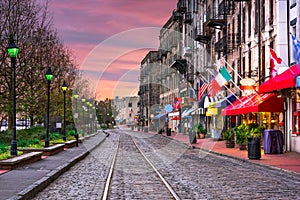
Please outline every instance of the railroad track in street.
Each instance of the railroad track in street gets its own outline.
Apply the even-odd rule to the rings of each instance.
[[[111,199],[115,199],[119,197],[131,198],[146,199],[150,197],[148,195],[153,196],[149,198],[174,199],[179,200],[180,198],[169,183],[162,175],[159,171],[152,163],[131,136],[127,134],[120,134],[117,142],[112,162],[110,168],[108,176],[106,182],[104,191],[102,197],[103,200]],[[130,186],[122,189],[118,186],[123,185],[123,187],[126,179],[129,183],[130,181]]]

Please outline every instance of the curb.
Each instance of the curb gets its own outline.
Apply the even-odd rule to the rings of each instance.
[[[300,173],[285,169],[284,169],[277,167],[269,165],[267,165],[259,163],[251,162],[251,161],[246,159],[240,158],[225,154],[218,152],[203,148],[187,144],[187,143],[177,140],[173,138],[170,138],[164,135],[160,135],[171,140],[174,140],[178,142],[186,145],[194,149],[198,149],[205,152],[221,156],[237,160],[244,162],[246,162],[255,165],[267,168],[273,170],[279,171],[280,172],[284,172],[288,173],[292,175],[296,175],[300,177]]]
[[[105,136],[101,141],[92,147],[88,149],[84,152],[75,157],[70,161],[58,167],[47,174],[47,175],[26,188],[25,189],[14,196],[8,199],[11,200],[24,200],[33,198],[36,194],[44,189],[61,175],[68,170],[77,163],[82,160],[88,155],[91,153],[89,152],[93,150],[97,147],[107,138]]]

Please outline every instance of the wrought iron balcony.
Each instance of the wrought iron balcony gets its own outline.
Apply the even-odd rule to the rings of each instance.
[[[195,30],[195,35],[194,39],[199,42],[206,44],[211,40],[212,31],[211,31],[209,27],[205,27],[205,25],[202,30],[201,30],[197,28]]]
[[[215,43],[215,51],[218,52],[229,52],[234,49],[238,47],[241,43],[241,41],[239,35],[240,34],[228,34],[225,36],[224,36],[219,40]]]
[[[206,20],[205,25],[209,27],[220,29],[221,29],[221,27],[225,25],[225,15],[230,15],[234,9],[234,2],[231,0],[223,0],[218,6],[218,8],[214,7],[208,7],[207,9],[206,16]]]
[[[192,23],[192,13],[191,12],[187,12],[186,11],[185,16],[184,22],[189,24]]]
[[[186,9],[185,0],[179,0],[177,4],[177,11],[180,12],[186,12]]]

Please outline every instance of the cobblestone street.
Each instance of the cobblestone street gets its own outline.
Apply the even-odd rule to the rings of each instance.
[[[158,189],[162,187],[152,169],[143,161],[142,157],[139,153],[128,140],[133,139],[175,191],[181,199],[299,199],[300,193],[299,189],[300,183],[300,177],[294,174],[274,170],[253,164],[219,156],[201,151],[197,149],[190,149],[188,146],[160,135],[153,135],[145,133],[117,129],[110,132],[110,136],[86,158],[80,162],[59,178],[43,191],[36,196],[35,199],[100,199],[102,196],[106,180],[113,157],[117,142],[117,139],[120,135],[120,148],[116,163],[116,168],[113,175],[110,199],[171,199],[166,191]]]

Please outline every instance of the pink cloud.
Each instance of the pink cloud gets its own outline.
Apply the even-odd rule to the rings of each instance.
[[[158,35],[146,35],[148,34],[135,35],[134,40],[131,38],[124,38],[115,44],[110,44],[98,53],[93,53],[96,47],[107,39],[121,32],[136,28],[151,27],[156,27],[160,28],[164,25],[171,15],[173,10],[176,8],[177,0],[153,0],[149,1],[127,0],[78,0],[74,1],[66,0],[49,0],[49,6],[50,14],[52,14],[54,25],[58,32],[60,38],[64,41],[65,45],[72,50],[79,64],[84,66],[84,70],[89,71],[89,73],[105,72],[98,82],[101,83],[101,98],[112,97],[112,89],[116,92],[127,91],[137,90],[138,86],[138,66],[149,50],[150,49],[133,49],[136,43],[138,47],[141,43],[146,48],[157,48],[159,43]],[[120,55],[120,49],[125,50]],[[127,46],[132,44],[132,48]],[[121,86],[127,87],[122,89]]]

